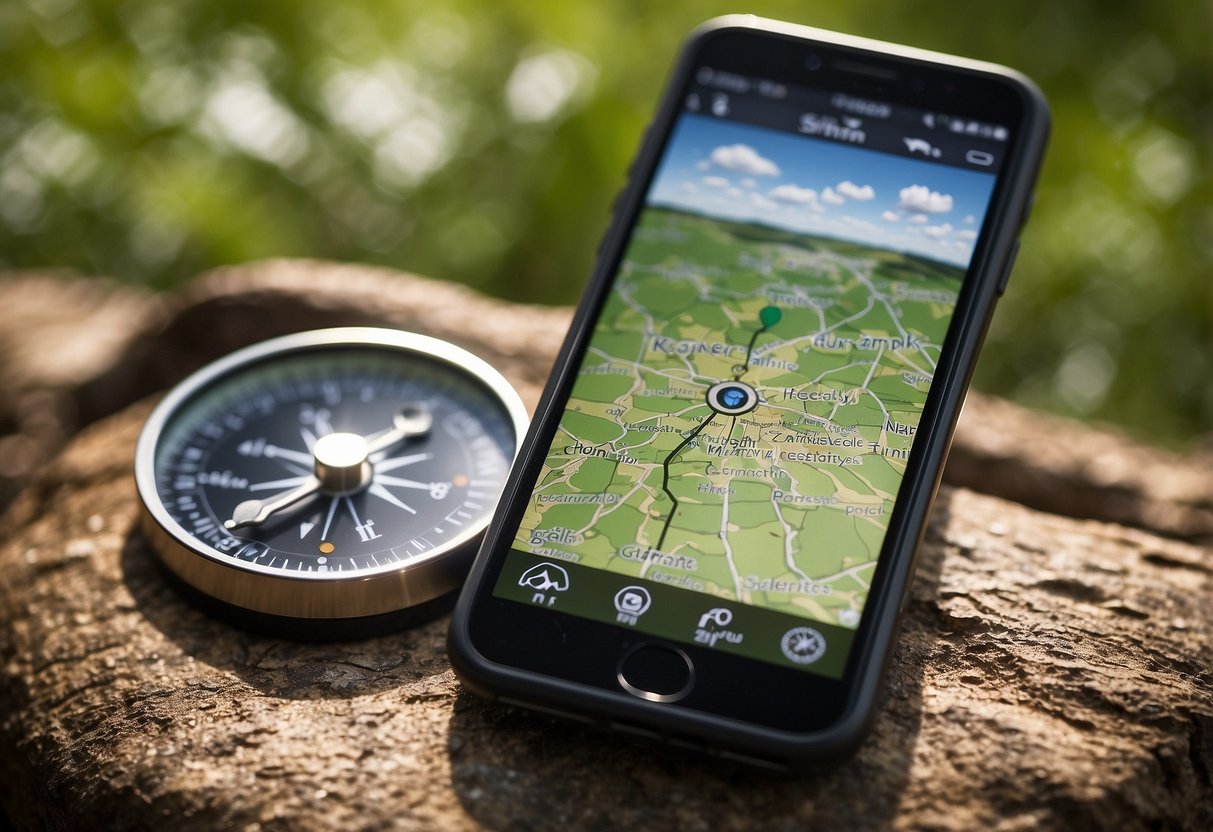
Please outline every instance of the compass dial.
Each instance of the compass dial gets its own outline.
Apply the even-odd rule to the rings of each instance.
[[[190,584],[225,601],[267,613],[301,617],[356,617],[388,612],[425,601],[456,587],[470,561],[472,546],[491,518],[526,419],[517,395],[493,369],[465,351],[434,339],[386,330],[342,329],[287,336],[238,352],[186,379],[154,412],[139,441],[136,471],[151,540],[167,564]]]

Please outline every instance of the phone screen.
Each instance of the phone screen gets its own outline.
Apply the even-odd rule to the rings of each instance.
[[[576,379],[493,592],[496,597],[839,679],[860,622],[936,366],[1010,139],[1010,127],[830,91],[777,83],[699,66],[664,147],[579,365]]]

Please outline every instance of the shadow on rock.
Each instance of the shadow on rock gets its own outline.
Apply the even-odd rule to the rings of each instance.
[[[445,672],[449,667],[445,651],[446,615],[454,601],[453,593],[401,614],[354,622],[307,621],[259,616],[209,599],[184,584],[161,565],[139,530],[131,529],[120,553],[123,581],[145,619],[190,658],[220,672],[232,673],[263,694],[285,698],[352,697],[395,688]]]

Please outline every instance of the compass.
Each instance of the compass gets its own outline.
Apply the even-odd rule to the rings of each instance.
[[[526,424],[525,408],[508,382],[493,367],[459,347],[427,336],[373,328],[340,328],[293,334],[245,348],[199,370],[174,388],[151,414],[137,442],[135,476],[144,511],[143,531],[165,565],[185,583],[208,596],[255,613],[303,619],[351,619],[396,612],[442,596],[460,585],[495,507]]]

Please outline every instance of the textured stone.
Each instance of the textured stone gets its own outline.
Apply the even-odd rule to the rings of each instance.
[[[997,398],[971,394],[962,414],[945,474],[945,480],[1051,512],[1082,518],[1093,518],[1151,530],[1160,534],[1208,546],[1213,544],[1213,443],[1210,435],[1203,450],[1184,455],[1141,445],[1113,429],[1095,427],[1048,414],[1036,413]]]
[[[86,279],[67,273],[19,273],[0,281],[0,496],[1,509],[41,464],[59,450],[82,422],[78,391],[89,381],[109,370],[129,345],[129,341],[161,315],[161,304],[147,292],[98,278]],[[131,401],[111,401],[106,412],[113,412]]]

